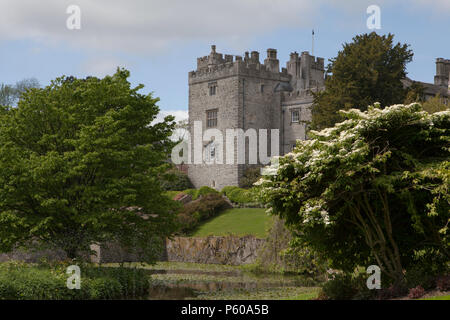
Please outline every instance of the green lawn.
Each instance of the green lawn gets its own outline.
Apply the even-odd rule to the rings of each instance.
[[[233,208],[225,211],[219,215],[207,221],[198,228],[192,235],[195,237],[204,237],[210,235],[221,236],[230,234],[242,236],[245,235],[253,235],[262,238],[266,237],[267,230],[270,226],[270,223],[272,218],[265,213],[265,209],[259,208]]]
[[[437,296],[420,299],[423,300],[450,300],[450,295],[443,295],[441,296]]]

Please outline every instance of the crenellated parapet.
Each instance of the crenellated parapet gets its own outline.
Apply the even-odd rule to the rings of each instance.
[[[207,56],[197,58],[197,70],[189,72],[189,82],[192,83],[239,75],[254,77],[271,79],[283,81],[289,81],[290,77],[286,68],[282,68],[281,73],[279,69],[279,61],[277,57],[275,49],[268,49],[266,58],[262,64],[260,61],[259,51],[245,52],[245,57],[219,53],[216,52],[216,48],[213,44],[211,48],[211,53]]]

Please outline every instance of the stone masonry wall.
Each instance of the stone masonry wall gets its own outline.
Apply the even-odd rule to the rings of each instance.
[[[232,236],[212,236],[204,238],[176,237],[171,240],[166,240],[165,250],[161,251],[160,261],[179,262],[238,265],[252,263],[256,260],[259,248],[263,245],[265,240],[249,236],[244,237]],[[139,255],[133,254],[115,244],[109,244],[101,247],[94,245],[90,248],[97,253],[90,257],[90,261],[96,263],[140,262]],[[31,263],[39,262],[41,258],[45,257],[49,260],[62,260],[66,259],[66,255],[60,250],[48,250],[37,252],[27,252],[18,250],[8,254],[0,254],[0,262],[12,260],[24,261]]]
[[[211,236],[212,237],[200,238],[177,237],[167,242],[167,255],[168,261],[203,263],[217,264],[238,265],[253,263],[256,261],[258,251],[264,243],[265,239],[259,239],[251,236],[243,237],[229,236],[225,237]]]

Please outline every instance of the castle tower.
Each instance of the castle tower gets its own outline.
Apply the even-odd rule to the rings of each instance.
[[[450,81],[449,83],[450,77],[450,60],[441,58],[437,58],[436,61],[436,74],[434,80],[435,85],[442,86],[444,86],[450,88]]]
[[[268,70],[272,72],[277,73],[279,72],[279,61],[277,58],[277,50],[275,49],[267,49],[267,57],[264,61],[264,64]]]
[[[224,55],[216,51],[216,47],[212,45],[210,55],[197,58],[197,70],[189,72],[189,119],[191,139],[191,162],[202,158],[201,163],[193,163],[188,166],[188,175],[196,188],[205,185],[221,190],[224,186],[239,185],[246,169],[259,163],[259,148],[257,152],[257,163],[253,164],[248,145],[255,136],[247,133],[249,129],[263,129],[268,130],[280,127],[281,119],[281,92],[275,92],[275,88],[281,83],[289,84],[290,78],[285,68],[280,72],[275,49],[268,49],[264,64],[260,63],[259,51],[245,52],[244,59],[240,56]],[[238,163],[238,154],[237,143],[233,144],[234,161],[227,163],[227,146],[226,141],[227,129],[242,129],[245,137],[245,164]],[[195,124],[201,123],[202,130],[210,129],[220,137],[212,136],[202,137],[202,143],[198,146],[194,146]],[[270,156],[271,145],[266,147]],[[270,145],[270,135],[267,139]],[[259,147],[259,141],[255,144]]]

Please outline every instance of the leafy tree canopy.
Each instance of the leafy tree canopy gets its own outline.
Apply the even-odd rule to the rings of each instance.
[[[45,88],[27,90],[22,96],[17,107],[4,107],[0,117],[0,251],[9,251],[16,246],[27,245],[33,241],[50,244],[63,249],[71,259],[89,250],[90,244],[117,241],[124,245],[139,249],[144,254],[143,259],[151,260],[158,252],[156,244],[174,229],[174,215],[171,210],[172,202],[163,195],[158,176],[166,167],[165,162],[173,145],[169,138],[175,125],[173,117],[169,116],[162,122],[150,125],[159,112],[156,98],[138,93],[143,85],[132,88],[127,80],[130,72],[119,68],[114,75],[100,79],[93,77],[82,79],[71,77],[58,78]]]
[[[406,92],[401,81],[406,75],[406,64],[412,60],[413,53],[406,44],[394,43],[392,34],[381,36],[372,31],[372,33],[359,35],[353,38],[353,42],[344,44],[342,49],[335,58],[331,59],[327,72],[332,74],[327,76],[324,91],[314,94],[314,102],[312,108],[312,119],[311,128],[317,130],[332,126],[336,123],[342,121],[343,117],[339,114],[338,110],[347,110],[351,108],[356,108],[365,111],[368,105],[378,102],[384,106],[404,102]]]
[[[405,270],[413,265],[418,254],[428,253],[445,261],[449,261],[449,238],[448,227],[450,219],[450,110],[431,114],[422,110],[420,104],[396,105],[383,109],[377,104],[363,112],[355,108],[341,113],[349,119],[321,131],[310,131],[311,140],[299,141],[295,150],[279,159],[279,168],[275,167],[277,175],[264,177],[258,183],[261,187],[261,197],[273,213],[284,219],[297,236],[298,243],[311,246],[326,257],[331,259],[333,267],[351,272],[356,266],[379,265],[383,272],[395,281],[401,281]]]

